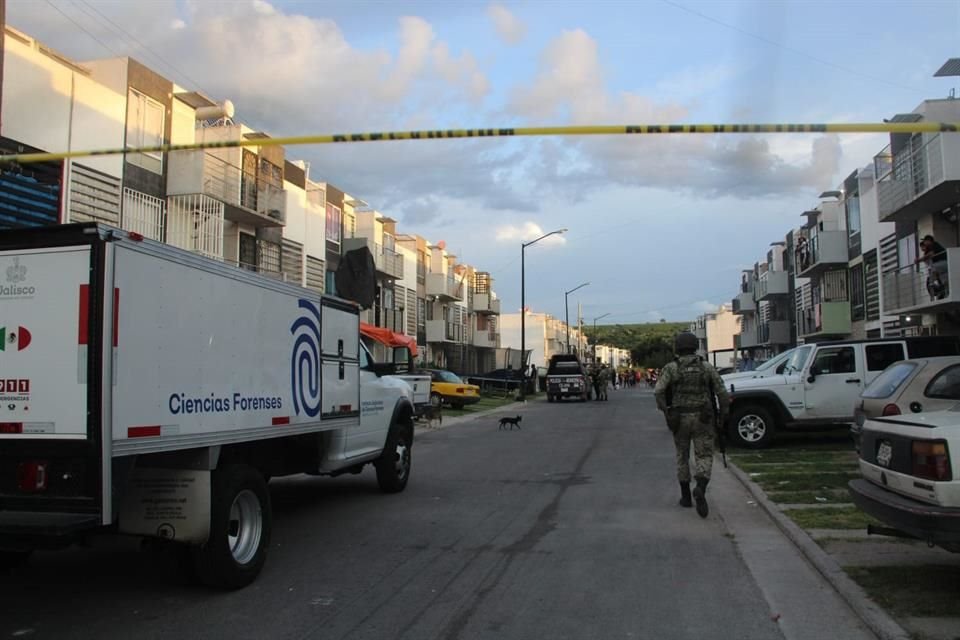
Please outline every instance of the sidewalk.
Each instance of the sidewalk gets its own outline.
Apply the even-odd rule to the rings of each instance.
[[[945,612],[935,600],[925,599],[923,591],[935,590],[940,579],[953,580],[960,569],[960,557],[938,548],[930,548],[922,542],[868,535],[864,529],[834,529],[802,528],[784,512],[789,505],[775,503],[751,477],[731,462],[729,471],[753,497],[758,507],[763,509],[816,570],[826,579],[878,638],[893,640],[921,639],[926,640],[956,640],[960,635],[960,619]],[[862,585],[866,585],[876,595],[872,599]],[[934,575],[937,569],[945,571],[945,576]],[[911,579],[917,580],[914,588],[907,582]]]

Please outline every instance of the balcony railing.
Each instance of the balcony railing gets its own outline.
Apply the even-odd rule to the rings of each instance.
[[[934,257],[932,264],[921,263],[883,274],[883,309],[885,314],[900,315],[911,313],[932,313],[955,307],[960,300],[955,284],[960,283],[960,248],[948,248],[945,253]]]
[[[426,324],[426,338],[428,343],[452,342],[459,343],[463,341],[463,324],[441,320],[428,320]]]
[[[756,311],[756,304],[754,300],[752,290],[738,294],[732,301],[732,313],[739,315],[747,313],[752,313]]]
[[[763,345],[783,345],[792,343],[791,333],[789,321],[783,320],[772,320],[758,325],[757,338],[758,344]]]
[[[851,333],[851,309],[849,301],[832,301],[818,303],[810,307],[803,309],[798,318],[799,323],[798,330],[799,335],[806,338],[825,336],[844,336]]]
[[[933,135],[923,134],[922,144],[909,143],[896,154],[891,154],[889,146],[875,157],[879,218],[881,222],[911,221],[926,213],[941,210],[956,202],[956,193],[952,185],[960,181],[960,135],[952,133],[938,133]]]
[[[491,293],[474,293],[473,311],[480,314],[488,314],[499,315],[501,312],[501,301],[493,296]]]
[[[830,231],[820,231],[811,238],[806,247],[797,251],[797,263],[798,275],[805,277],[816,275],[828,269],[840,264],[846,265],[849,260],[848,241],[846,231],[832,230]]]
[[[447,301],[462,301],[461,283],[452,276],[441,273],[428,273],[426,280],[426,295],[430,296],[434,296]]]
[[[495,330],[476,330],[473,336],[473,345],[480,348],[499,348],[499,332]]]
[[[284,226],[286,217],[286,197],[285,190],[267,181],[245,172],[238,166],[232,164],[210,152],[199,150],[173,152],[169,154],[168,195],[204,194],[230,205],[224,214],[226,219],[258,226]]]
[[[789,294],[789,284],[788,273],[784,271],[766,271],[757,279],[754,291],[754,300],[758,302],[766,300],[773,297],[787,295]]]

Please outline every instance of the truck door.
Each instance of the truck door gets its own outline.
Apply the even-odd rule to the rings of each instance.
[[[863,368],[862,355],[858,345],[839,346],[818,348],[807,371],[807,376],[804,382],[806,413],[808,417],[823,420],[836,419],[842,421],[852,419],[854,405],[863,387]]]
[[[353,429],[348,433],[346,445],[346,458],[365,456],[383,450],[385,435],[394,407],[392,403],[386,403],[386,397],[392,397],[387,391],[388,379],[378,377],[369,366],[373,361],[365,346],[361,345],[360,350],[360,396],[361,414],[359,427]]]

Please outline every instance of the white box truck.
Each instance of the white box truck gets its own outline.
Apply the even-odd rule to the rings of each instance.
[[[357,306],[100,224],[82,224],[0,232],[0,564],[20,563],[33,550],[66,545],[103,532],[158,538],[189,546],[197,577],[214,587],[239,588],[253,581],[265,563],[271,532],[270,478],[284,475],[357,473],[372,462],[380,488],[389,493],[404,490],[410,471],[414,411],[409,384],[383,373],[360,342]]]

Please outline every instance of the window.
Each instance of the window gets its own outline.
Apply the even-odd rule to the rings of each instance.
[[[928,385],[925,391],[926,397],[956,400],[960,400],[960,365],[953,365],[940,372]]]
[[[829,347],[818,350],[813,366],[819,371],[818,375],[824,375],[854,373],[856,369],[855,355],[853,347]]]
[[[158,146],[164,144],[164,131],[165,109],[163,105],[132,89],[128,93],[126,147],[131,148],[139,147]],[[163,157],[161,152],[127,153],[126,161],[155,173],[162,173],[162,165]]]
[[[858,195],[854,195],[845,199],[845,205],[849,246],[853,247],[855,244],[859,246],[860,240],[859,240],[861,229],[860,204]]]
[[[869,345],[865,348],[867,368],[868,371],[882,371],[894,363],[904,359],[903,345],[897,343],[887,343],[889,344]]]
[[[335,281],[335,271],[325,271],[325,292],[330,295],[337,295]]]
[[[370,364],[372,363],[372,359],[368,352],[367,348],[362,342],[360,346],[359,361],[359,369],[365,369],[369,368]]]
[[[874,399],[887,398],[893,395],[903,384],[910,376],[916,368],[916,364],[903,362],[892,366],[887,369],[876,378],[862,393],[862,397]]]
[[[417,298],[417,313],[416,322],[418,327],[421,327],[425,326],[426,318],[426,310],[427,308],[425,300],[421,298]]]
[[[851,321],[861,321],[865,319],[866,307],[864,273],[863,264],[859,264],[851,268],[850,273],[851,305]]]
[[[897,240],[899,263],[901,268],[910,266],[914,264],[917,257],[917,249],[916,234],[914,233]]]
[[[239,234],[239,267],[253,271],[257,270],[258,261],[257,242],[255,236],[244,233]]]
[[[341,240],[341,217],[342,213],[340,208],[327,202],[326,209],[326,237],[327,241],[339,244]]]
[[[798,347],[788,361],[786,369],[788,371],[797,372],[802,371],[809,356],[812,351],[813,347]]]

